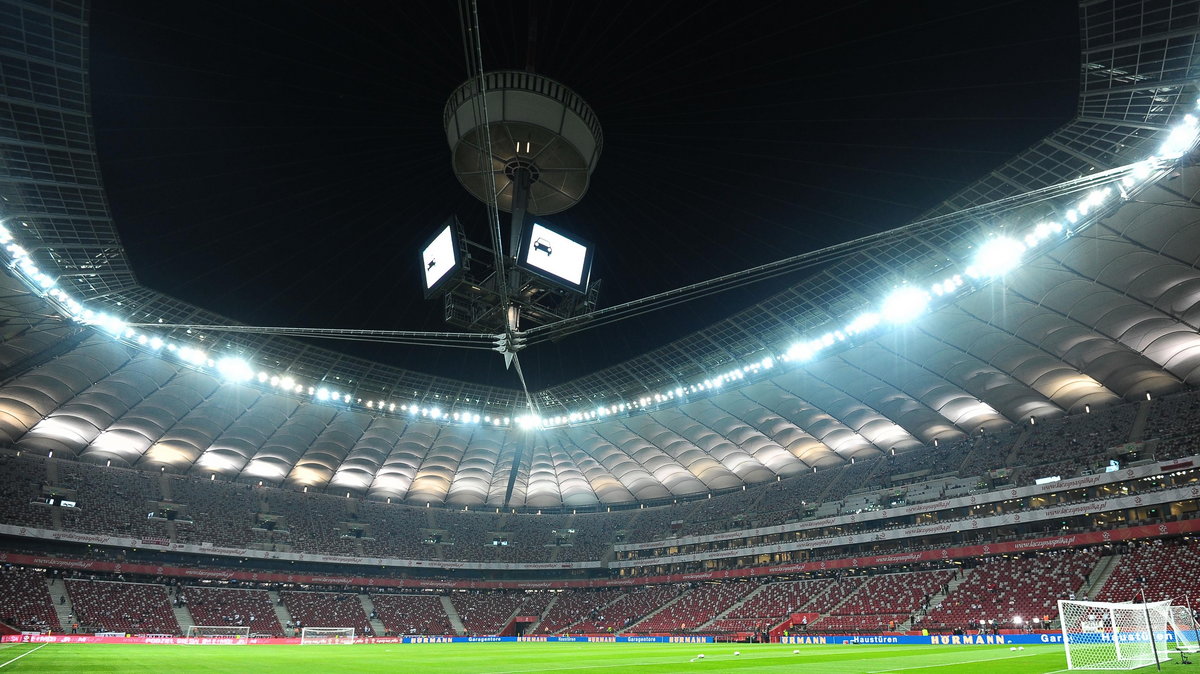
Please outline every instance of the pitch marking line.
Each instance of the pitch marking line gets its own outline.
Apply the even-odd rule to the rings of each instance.
[[[561,665],[556,665],[537,668],[496,671],[489,670],[487,674],[525,674],[537,672],[566,671],[572,671],[588,669],[627,668],[631,666],[629,662],[610,664],[575,666],[565,667]],[[740,656],[733,656],[731,652],[727,654],[717,654],[706,657],[705,662],[718,661],[727,661],[737,659],[744,659],[748,660],[783,657],[777,653],[764,653],[744,654]],[[646,661],[638,664],[649,666],[674,664],[679,662],[672,657],[668,660],[668,656],[661,656],[651,661]],[[702,662],[694,657],[689,659],[689,662]]]
[[[14,662],[43,648],[48,644],[44,643],[39,646],[16,657],[4,663],[0,664],[0,669]]]
[[[949,666],[957,666],[961,665],[993,661],[997,661],[1021,657],[1031,657],[1045,654],[1043,653],[1033,653],[1022,655],[997,657],[939,664],[916,666],[872,671],[867,674],[882,674],[886,672],[893,672]]]

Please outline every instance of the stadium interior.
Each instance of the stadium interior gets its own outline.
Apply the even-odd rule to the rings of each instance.
[[[404,370],[271,334],[223,329],[237,322],[140,285],[106,205],[92,136],[87,85],[87,2],[1,1],[0,106],[0,258],[0,632],[186,634],[192,625],[246,627],[252,635],[291,637],[308,627],[347,627],[366,635],[711,635],[725,640],[762,641],[795,634],[1014,633],[1057,629],[1058,599],[1149,600],[1200,596],[1200,169],[1191,160],[1197,141],[1197,2],[1081,1],[1082,74],[1076,118],[908,226],[846,253],[789,288],[681,340],[598,372],[530,394],[539,413],[530,413],[523,392]],[[988,238],[1020,247],[1011,265],[1000,265]]]

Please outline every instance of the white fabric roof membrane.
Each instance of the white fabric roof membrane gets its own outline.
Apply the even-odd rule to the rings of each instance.
[[[586,507],[674,498],[759,483],[894,450],[898,453],[938,440],[955,440],[975,431],[1130,400],[1200,382],[1200,221],[1196,210],[1177,206],[1200,185],[1200,169],[1188,169],[1167,188],[1153,188],[1096,226],[1045,253],[1005,279],[865,343],[799,367],[781,366],[768,378],[658,410],[571,427],[533,432],[480,425],[441,425],[417,418],[378,416],[219,380],[95,334],[65,353],[10,377],[0,388],[0,435],[25,450],[122,465],[356,493],[420,504],[529,508]],[[10,336],[0,347],[0,364],[20,364],[56,343],[44,332]]]

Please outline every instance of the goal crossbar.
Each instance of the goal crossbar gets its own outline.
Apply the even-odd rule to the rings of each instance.
[[[248,637],[251,629],[247,626],[194,625],[189,625],[185,636],[190,637]]]
[[[331,644],[355,644],[355,629],[339,627],[303,627],[301,631],[301,644],[308,645]]]

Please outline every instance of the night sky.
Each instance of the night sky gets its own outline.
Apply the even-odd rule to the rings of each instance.
[[[1066,122],[1075,112],[1079,64],[1077,8],[1065,1],[994,2],[644,2],[480,1],[485,69],[523,68],[528,61],[528,17],[537,17],[533,69],[571,86],[594,108],[605,131],[605,148],[584,201],[572,209],[545,219],[597,244],[593,278],[603,279],[600,306],[607,306],[902,225]],[[486,243],[486,211],[455,180],[441,123],[445,98],[468,76],[455,2],[376,2],[120,0],[92,4],[92,83],[97,146],[112,214],[139,279],[148,286],[252,325],[458,331],[443,322],[441,302],[422,299],[418,250],[440,222],[457,213],[472,239]],[[532,388],[538,389],[614,364],[703,327],[799,279],[793,275],[531,348],[521,355]],[[327,346],[411,369],[479,382],[517,386],[497,354],[323,342]]]

